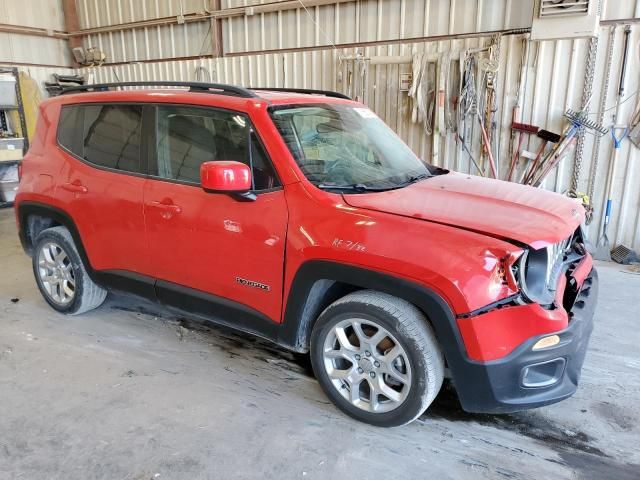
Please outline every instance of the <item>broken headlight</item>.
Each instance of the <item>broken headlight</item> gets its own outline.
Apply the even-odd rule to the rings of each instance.
[[[522,293],[527,300],[544,305],[548,305],[553,303],[555,298],[555,293],[558,276],[562,266],[564,254],[571,242],[572,238],[566,240],[547,247],[536,250],[530,249],[524,252],[520,258],[518,264],[520,286]]]

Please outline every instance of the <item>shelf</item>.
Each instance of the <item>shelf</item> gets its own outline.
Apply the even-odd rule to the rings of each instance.
[[[17,110],[20,108],[16,105],[0,105],[0,110]]]

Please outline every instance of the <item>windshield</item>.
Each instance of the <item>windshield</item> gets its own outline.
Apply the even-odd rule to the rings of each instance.
[[[331,189],[372,190],[397,188],[430,176],[435,172],[419,159],[390,128],[369,109],[347,105],[329,104],[311,104],[272,108],[271,117],[305,176],[320,188]]]

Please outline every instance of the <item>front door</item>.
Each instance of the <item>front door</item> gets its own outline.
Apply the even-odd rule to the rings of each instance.
[[[253,131],[248,117],[240,113],[208,108],[176,106],[157,106],[155,161],[150,167],[154,175],[145,184],[144,205],[149,251],[154,276],[158,279],[157,290],[160,299],[175,304],[178,294],[183,295],[186,309],[191,309],[189,298],[208,299],[215,303],[220,299],[224,305],[230,300],[276,322],[280,321],[287,210],[283,189],[261,143]],[[251,155],[256,201],[249,201],[229,195],[205,192],[200,186],[200,166],[204,161],[233,160],[248,163]]]

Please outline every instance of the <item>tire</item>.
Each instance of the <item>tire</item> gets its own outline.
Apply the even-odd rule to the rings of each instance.
[[[78,252],[70,233],[65,227],[60,226],[43,230],[37,237],[32,260],[33,270],[38,288],[49,305],[59,312],[71,315],[81,314],[98,307],[103,303],[108,292],[98,285],[90,278]]]
[[[334,302],[319,317],[312,330],[310,350],[313,370],[323,390],[336,406],[349,416],[366,423],[382,427],[400,426],[412,422],[426,410],[438,393],[442,385],[444,374],[444,358],[433,331],[425,316],[418,308],[406,301],[390,295],[370,290],[354,292]]]

